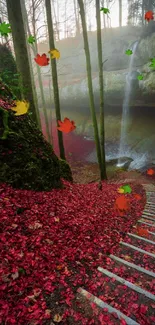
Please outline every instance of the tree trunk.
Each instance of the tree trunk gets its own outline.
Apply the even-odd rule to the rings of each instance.
[[[33,95],[36,109],[38,125],[41,131],[41,123],[39,111],[38,105],[37,90],[36,92],[35,81],[34,76],[32,63],[31,58],[30,47],[28,43],[27,48],[29,61],[31,77],[33,90]],[[21,6],[23,17],[25,33],[26,37],[28,31],[29,37],[31,33],[30,32],[28,20],[27,13],[25,5],[25,1],[21,2]]]
[[[104,121],[104,92],[103,73],[102,53],[102,49],[101,30],[101,26],[100,9],[100,5],[99,0],[96,0],[96,11],[97,31],[97,39],[98,57],[99,77],[100,97],[100,139],[101,149],[102,161],[101,176],[101,180],[106,179],[107,179],[106,172],[105,150],[105,140]]]
[[[57,125],[58,127],[58,120],[61,120],[60,104],[59,95],[58,80],[57,76],[57,72],[56,59],[51,59],[52,77],[53,84],[54,98],[55,107],[56,113]],[[47,21],[49,37],[49,48],[51,49],[55,49],[54,38],[53,24],[51,8],[51,4],[50,0],[45,0],[46,12],[47,17]],[[60,155],[61,159],[66,160],[65,155],[65,153],[63,141],[63,137],[62,132],[58,131],[58,135],[59,147]]]
[[[75,32],[76,36],[79,36],[80,32],[79,20],[78,17],[79,19],[77,12],[77,6],[76,8],[77,5],[76,0],[74,0],[74,4],[73,2],[74,6],[74,11],[76,26],[76,34]]]
[[[48,138],[48,142],[51,143],[51,139],[50,135],[48,119],[47,111],[46,102],[44,94],[43,86],[42,77],[40,69],[40,68],[37,64],[36,68],[37,67],[38,80],[39,84],[41,98],[45,121],[47,137]],[[23,13],[25,18],[27,29],[29,35],[30,37],[31,33],[28,21],[27,13],[26,8],[24,3],[24,1],[22,5],[23,7]],[[35,19],[35,10],[34,3],[32,3],[33,7],[33,35],[35,38],[36,40],[36,36]],[[32,49],[34,56],[36,56],[38,52],[37,47],[37,39],[33,45],[32,43]],[[40,119],[40,113],[39,115],[39,121]],[[40,122],[40,128],[41,126],[41,120]],[[30,55],[31,57],[31,54]],[[39,111],[38,112],[39,114]]]
[[[100,171],[101,172],[102,167],[101,150],[99,136],[97,121],[96,116],[94,98],[92,80],[91,67],[90,54],[88,41],[88,37],[87,32],[85,15],[84,8],[83,0],[78,0],[80,11],[82,25],[83,31],[83,35],[84,45],[86,60],[87,75],[88,83],[89,96],[90,106],[90,110],[93,123],[94,132],[96,147],[97,155]]]
[[[30,111],[32,112],[32,116],[33,120],[37,123],[37,114],[33,96],[33,89],[32,85],[30,69],[28,57],[24,27],[24,23],[23,21],[20,0],[16,0],[16,6],[15,3],[11,0],[6,0],[9,21],[11,25],[13,40],[15,53],[17,64],[17,68],[20,74],[22,90],[24,99],[28,101],[30,104]]]
[[[119,0],[119,27],[122,27],[122,0]]]

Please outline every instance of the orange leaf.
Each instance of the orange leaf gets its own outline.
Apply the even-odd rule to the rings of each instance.
[[[124,196],[126,195],[122,195],[122,196],[117,198],[115,202],[116,206],[119,210],[125,210],[125,212],[128,208],[129,210],[129,200]]]
[[[149,11],[145,13],[145,21],[146,19],[149,23],[149,21],[154,19],[154,16],[152,11]]]
[[[134,195],[137,200],[141,200],[143,198],[138,194],[136,194]]]
[[[69,133],[75,129],[76,128],[75,123],[74,121],[71,121],[67,118],[65,118],[63,122],[58,120],[59,127],[57,127],[58,130],[65,133]]]
[[[45,53],[41,55],[37,54],[35,58],[34,59],[36,63],[40,66],[45,66],[49,65],[49,57],[48,59]]]
[[[147,229],[142,228],[138,227],[136,230],[137,235],[141,236],[141,237],[145,236],[143,237],[148,237],[149,234]]]
[[[147,172],[148,175],[152,175],[155,174],[155,171],[152,169],[148,169]]]

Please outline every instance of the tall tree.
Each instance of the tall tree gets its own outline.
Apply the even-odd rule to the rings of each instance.
[[[122,0],[119,0],[119,27],[122,27]]]
[[[95,140],[96,146],[97,155],[100,171],[100,176],[102,180],[102,162],[101,151],[99,135],[97,122],[95,108],[94,96],[93,91],[92,76],[91,69],[90,52],[89,48],[87,30],[86,25],[86,21],[84,7],[83,0],[78,0],[78,4],[79,4],[81,18],[83,33],[84,46],[86,59],[87,76],[88,84],[89,96],[90,106],[90,110],[93,123],[94,133]]]
[[[20,0],[16,0],[16,4],[11,0],[6,0],[8,14],[8,18],[11,25],[13,40],[16,59],[18,72],[20,73],[21,83],[23,95],[24,99],[28,101],[30,104],[30,111],[32,112],[32,116],[33,120],[37,123],[37,113],[34,101],[33,94],[33,89],[32,85],[30,69],[28,56],[24,26],[22,14],[22,12]]]
[[[26,3],[22,2],[23,15],[25,23],[28,36],[33,35],[35,38],[35,42],[36,43],[32,44],[32,50],[35,58],[38,52],[37,40],[36,29],[36,10],[37,8],[34,0],[32,0],[32,23],[33,33],[31,34],[29,23],[28,21],[28,17],[26,9],[25,4]],[[51,143],[50,130],[49,124],[48,121],[48,117],[47,113],[46,102],[44,94],[42,79],[40,68],[38,65],[36,65],[38,78],[39,85],[41,98],[42,105],[45,121],[47,137],[50,144]],[[40,127],[41,125],[40,118],[40,114],[39,116],[39,117]],[[29,52],[30,60],[31,62],[31,55]]]
[[[101,179],[107,179],[106,173],[106,169],[105,150],[105,138],[104,119],[104,92],[103,73],[102,53],[102,47],[101,30],[101,26],[100,7],[100,1],[98,0],[96,0],[96,11],[97,31],[97,41],[98,57],[99,77],[100,98],[100,136],[101,152],[102,158],[101,175]]]
[[[27,42],[27,48],[29,61],[31,76],[33,91],[33,93],[35,104],[37,115],[38,125],[41,131],[41,123],[39,111],[38,104],[38,100],[37,93],[35,85],[35,81],[33,69],[31,57],[30,46]],[[25,34],[27,38],[27,32],[29,37],[31,34],[29,30],[29,26],[28,17],[25,4],[25,1],[22,1],[21,4],[22,11],[24,23]]]
[[[58,81],[57,72],[56,59],[51,59],[52,77],[53,84],[54,98],[55,107],[56,113],[57,125],[58,127],[58,120],[61,120],[60,104],[59,95]],[[55,49],[54,38],[53,21],[52,17],[51,2],[50,0],[45,0],[46,13],[47,19],[48,30],[49,36],[49,44],[50,50]],[[61,133],[58,129],[58,135],[59,147],[60,155],[61,159],[62,159],[66,160],[65,155],[65,153],[63,141],[63,137],[62,132]]]

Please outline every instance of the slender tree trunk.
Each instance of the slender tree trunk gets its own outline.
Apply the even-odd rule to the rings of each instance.
[[[22,16],[22,13],[20,0],[16,0],[16,4],[11,0],[6,0],[8,15],[9,21],[11,25],[13,40],[17,65],[18,72],[20,73],[21,79],[22,90],[25,101],[26,99],[30,104],[30,111],[32,112],[32,116],[33,120],[37,123],[37,114],[33,96],[33,89],[32,85],[30,69],[28,55],[25,35],[24,24]]]
[[[41,131],[41,123],[39,111],[38,106],[38,101],[36,89],[35,84],[33,69],[31,58],[30,48],[28,44],[27,47],[29,61],[31,76],[33,91],[33,95],[36,109],[38,125]],[[27,31],[29,34],[30,37],[30,32],[28,20],[27,13],[25,5],[25,2],[21,2],[21,6],[22,10],[24,24],[25,34],[27,37]]]
[[[101,176],[101,180],[106,179],[107,179],[106,170],[105,150],[105,138],[104,119],[104,92],[103,73],[102,53],[102,47],[101,30],[101,26],[100,9],[100,5],[99,0],[96,0],[96,11],[97,31],[97,39],[98,57],[99,77],[100,97],[100,137],[101,151],[102,159]]]
[[[119,0],[119,27],[122,27],[122,0]]]
[[[106,25],[105,14],[103,12],[103,25],[106,30]],[[104,7],[104,0],[101,1],[101,6]]]
[[[55,107],[56,113],[57,125],[58,127],[58,120],[61,120],[60,104],[59,95],[58,80],[57,76],[57,72],[56,59],[51,59],[52,77],[53,84],[54,98]],[[51,4],[50,0],[45,0],[46,12],[47,17],[47,21],[49,37],[49,45],[50,49],[55,49],[54,38],[53,24],[51,8]],[[63,137],[62,132],[61,133],[58,129],[58,137],[60,154],[60,158],[66,160],[65,155],[65,153],[63,141]]]
[[[142,25],[144,25],[144,0],[142,0]]]
[[[94,99],[93,90],[92,78],[91,67],[90,54],[88,41],[88,37],[87,32],[85,15],[84,8],[83,0],[78,0],[80,11],[82,25],[83,31],[84,49],[85,49],[86,61],[87,73],[88,85],[89,95],[90,107],[91,115],[93,123],[94,132],[96,147],[97,154],[100,171],[101,174],[102,165],[101,150],[99,136],[97,121],[96,116]]]
[[[76,36],[79,36],[80,32],[80,29],[78,16],[77,11],[77,4],[76,0],[74,0],[73,5],[74,3],[74,11],[76,26],[76,34],[75,32]]]

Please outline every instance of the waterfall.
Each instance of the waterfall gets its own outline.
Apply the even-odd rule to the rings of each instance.
[[[125,92],[123,104],[123,108],[121,125],[120,148],[119,146],[118,162],[117,166],[121,166],[121,156],[122,158],[125,154],[125,150],[127,141],[127,131],[130,119],[129,105],[130,97],[132,89],[132,83],[131,72],[132,74],[134,60],[137,47],[139,41],[134,42],[134,43],[131,48],[133,53],[132,54],[130,58],[129,67],[129,71],[126,80]]]

